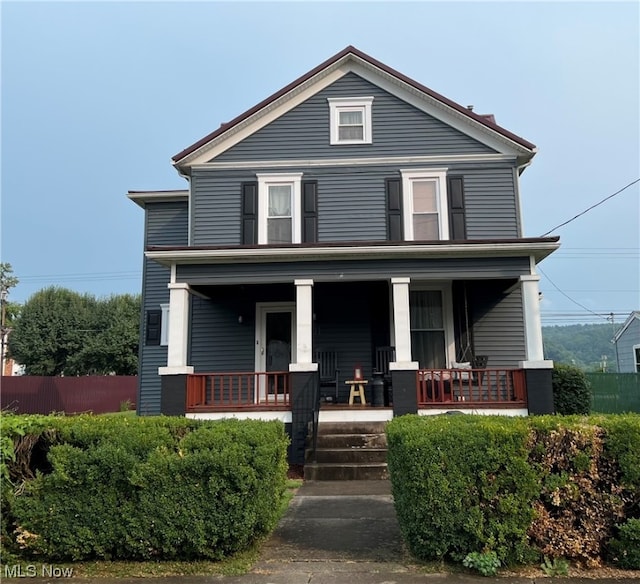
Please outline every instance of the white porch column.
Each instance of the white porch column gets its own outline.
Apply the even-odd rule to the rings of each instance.
[[[390,363],[390,370],[397,370],[418,369],[418,363],[412,361],[410,323],[409,290],[410,278],[392,278],[391,280],[393,291],[393,306],[395,341],[396,362]]]
[[[317,363],[313,363],[312,346],[313,308],[313,295],[312,297],[313,279],[301,279],[293,281],[296,287],[296,346],[295,361],[290,364],[290,371],[316,371],[318,366]]]
[[[522,365],[529,368],[534,364],[542,368],[552,367],[552,361],[544,361],[539,300],[539,288],[538,283],[541,277],[536,274],[520,276],[522,295],[525,336],[527,359]]]
[[[159,375],[193,374],[194,367],[187,365],[187,353],[189,330],[189,285],[185,283],[169,283],[168,287],[170,291],[169,320],[169,332],[167,366],[159,368]]]

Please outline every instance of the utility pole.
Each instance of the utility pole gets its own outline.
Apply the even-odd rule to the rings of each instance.
[[[7,336],[10,329],[6,326],[6,322],[7,300],[10,289],[18,284],[18,278],[11,275],[13,271],[11,264],[2,262],[0,265],[0,366],[0,376],[4,375]]]
[[[0,336],[1,334],[0,343],[0,363],[1,365],[0,376],[4,376],[5,366],[5,348],[7,331],[5,326],[6,318],[6,306],[8,291],[3,285],[0,290],[0,303],[1,307],[0,312]]]

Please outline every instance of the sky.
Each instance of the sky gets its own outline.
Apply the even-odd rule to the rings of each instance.
[[[1,65],[1,150],[0,261],[10,263],[20,282],[10,293],[10,301],[23,302],[40,289],[54,285],[99,296],[141,292],[143,211],[125,196],[129,190],[180,189],[188,186],[171,165],[171,157],[335,54],[350,44],[461,105],[473,105],[475,113],[493,113],[500,125],[537,145],[538,153],[522,175],[520,185],[525,237],[542,235],[640,178],[640,2],[212,2],[36,2],[0,1]],[[542,324],[604,323],[621,324],[632,310],[640,308],[640,183],[635,184],[552,233],[561,237],[562,248],[541,263]]]

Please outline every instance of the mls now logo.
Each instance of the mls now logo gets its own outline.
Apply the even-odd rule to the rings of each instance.
[[[33,578],[38,576],[42,577],[57,578],[71,578],[73,575],[73,568],[66,568],[52,565],[52,564],[47,565],[45,564],[41,565],[40,570],[33,564],[24,565],[20,564],[16,564],[12,565],[4,565],[4,578]]]

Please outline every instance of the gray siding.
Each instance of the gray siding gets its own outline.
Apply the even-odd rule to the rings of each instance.
[[[214,161],[263,160],[317,158],[332,158],[348,156],[437,155],[494,152],[490,148],[401,100],[353,73],[349,73],[334,83],[217,157]],[[357,97],[374,96],[372,109],[373,143],[365,145],[330,146],[328,97]]]
[[[519,237],[516,197],[516,187],[512,168],[503,166],[471,170],[467,170],[463,173],[464,181],[467,235],[469,239],[514,238]]]
[[[194,297],[192,301],[191,338],[189,364],[193,366],[196,373],[223,371],[236,372],[254,370],[254,343],[255,331],[254,308],[244,313],[230,297],[213,301]],[[238,317],[241,313],[243,317],[243,324],[238,323]]]
[[[489,356],[488,368],[503,367],[518,367],[518,362],[526,359],[525,335],[523,318],[522,297],[520,288],[516,288],[510,293],[505,295],[500,291],[504,285],[499,282],[476,282],[469,287],[469,297],[472,315],[474,350],[476,355],[485,355]]]
[[[195,285],[212,285],[287,282],[292,282],[294,278],[312,278],[318,282],[360,280],[381,280],[393,277],[409,277],[417,279],[452,279],[517,278],[519,275],[529,273],[529,257],[518,258],[425,259],[421,260],[359,260],[304,262],[253,263],[210,265],[186,265],[178,266],[177,273],[178,280]]]
[[[631,322],[627,328],[619,338],[617,342],[617,356],[620,367],[619,371],[623,373],[636,373],[635,362],[635,357],[633,349],[633,345],[640,345],[640,320],[636,318]]]
[[[401,177],[398,166],[377,165],[363,167],[307,168],[297,167],[287,168],[286,172],[303,172],[303,180],[313,180],[318,182],[318,242],[353,241],[381,241],[386,239],[386,212],[385,179]],[[518,223],[513,168],[508,164],[495,164],[488,167],[458,163],[448,165],[450,174],[464,177],[467,233],[468,239],[512,238],[518,236]],[[221,171],[197,169],[192,174],[192,245],[236,245],[241,243],[241,183],[256,180],[256,170]]]
[[[193,366],[196,373],[253,371],[255,367],[255,302],[284,301],[293,301],[295,297],[294,285],[243,286],[220,286],[206,291],[211,298],[207,299],[193,297],[191,307],[190,347],[189,364]],[[242,315],[242,324],[237,320]]]
[[[158,367],[166,365],[167,359],[167,346],[150,346],[145,344],[146,311],[160,309],[160,304],[169,302],[169,292],[167,287],[170,277],[169,269],[149,260],[143,259],[143,278],[139,376],[138,412],[142,415],[160,414],[160,378],[158,374]],[[149,245],[186,245],[188,237],[188,214],[186,202],[146,204],[145,213],[145,247]]]

